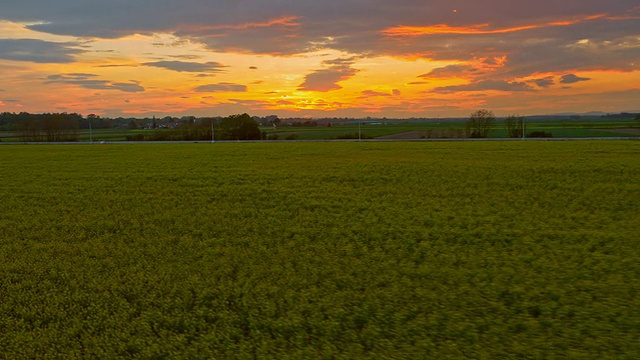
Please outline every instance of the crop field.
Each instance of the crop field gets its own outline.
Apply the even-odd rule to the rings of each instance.
[[[379,142],[90,145],[0,145],[0,359],[33,358],[390,359],[557,359],[640,359],[640,144],[636,141],[482,142]]]
[[[322,126],[306,128],[282,126],[276,129],[272,128],[261,128],[269,135],[278,135],[279,140],[283,140],[292,135],[297,139],[302,140],[336,139],[341,136],[350,135],[356,138],[360,131],[362,138],[376,138],[400,134],[397,138],[406,138],[401,135],[417,132],[431,132],[431,138],[457,138],[464,137],[465,120],[433,120],[431,121],[377,123],[373,121],[364,122],[359,126],[355,124],[341,124],[330,127]],[[637,133],[627,133],[615,130],[629,128],[640,129],[639,125],[634,121],[619,122],[591,120],[590,122],[577,122],[557,120],[547,121],[540,120],[536,121],[528,120],[527,125],[527,133],[538,131],[543,131],[551,133],[553,137],[560,138],[614,137],[639,137]],[[490,133],[490,138],[504,138],[509,137],[501,121]]]

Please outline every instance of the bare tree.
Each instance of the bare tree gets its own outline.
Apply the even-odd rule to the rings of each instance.
[[[495,125],[495,116],[493,112],[485,109],[481,109],[471,114],[469,119],[466,124],[466,128],[467,136],[473,138],[486,138]]]
[[[24,142],[51,142],[78,141],[78,130],[81,117],[79,114],[55,113],[39,114],[29,114],[25,113],[20,115],[21,117],[20,122],[16,124],[16,130]]]
[[[513,138],[519,138],[523,137],[524,127],[524,117],[516,115],[511,115],[505,119],[504,124],[508,137]]]

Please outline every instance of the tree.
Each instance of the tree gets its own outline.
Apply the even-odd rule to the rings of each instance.
[[[635,120],[640,122],[640,113],[638,114],[636,114],[635,119]]]
[[[513,138],[521,138],[523,135],[524,122],[524,118],[520,116],[516,115],[511,115],[505,119],[504,124],[506,132],[508,137]]]
[[[78,130],[79,119],[66,113],[61,114],[47,114],[43,115],[43,122],[42,120],[43,127],[46,137],[46,141],[50,142],[69,141],[77,141],[78,137],[77,128]]]
[[[43,125],[41,119],[38,115],[34,115],[26,113],[20,113],[18,116],[19,121],[16,123],[15,128],[20,137],[22,141],[27,142],[41,142],[45,141],[45,136],[43,130]]]
[[[217,119],[210,117],[200,119],[200,125],[199,127],[201,131],[203,138],[199,140],[215,140],[214,137],[217,139],[221,137],[215,133],[215,128],[218,128]]]
[[[81,126],[83,128],[89,128],[90,125],[94,129],[105,129],[113,127],[110,119],[102,118],[98,115],[94,114],[90,114],[86,116],[86,121],[82,121],[85,119],[80,118]]]
[[[495,116],[491,110],[481,109],[471,114],[469,119],[466,124],[467,136],[473,138],[486,138],[495,125]]]
[[[78,131],[79,124],[82,117],[78,114],[56,113],[36,114],[20,113],[20,121],[16,125],[16,131],[24,142],[46,142],[77,141],[79,136]]]
[[[240,115],[232,115],[223,119],[218,123],[221,130],[220,138],[224,140],[261,140],[261,133],[258,124],[252,117],[245,113]],[[217,134],[215,138],[219,138]]]

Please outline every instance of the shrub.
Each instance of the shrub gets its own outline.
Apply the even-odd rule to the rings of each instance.
[[[139,134],[131,135],[127,135],[125,139],[127,140],[125,141],[144,141],[144,135],[140,133]]]
[[[361,133],[360,136],[357,132],[355,133],[351,133],[337,136],[336,139],[360,139],[358,138],[365,139],[373,139],[373,137],[371,136],[365,135],[367,134]]]
[[[527,137],[534,138],[552,138],[553,136],[551,132],[537,131],[535,131],[528,134],[527,133]]]

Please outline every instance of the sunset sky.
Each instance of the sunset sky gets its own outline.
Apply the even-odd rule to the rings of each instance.
[[[640,111],[640,0],[550,0],[528,1],[500,0],[386,0],[264,0],[25,0],[0,2],[0,112],[73,112],[106,116],[224,116],[243,112],[261,116],[273,114],[283,117],[461,117],[483,107],[494,111],[498,116],[600,111],[607,112]]]

